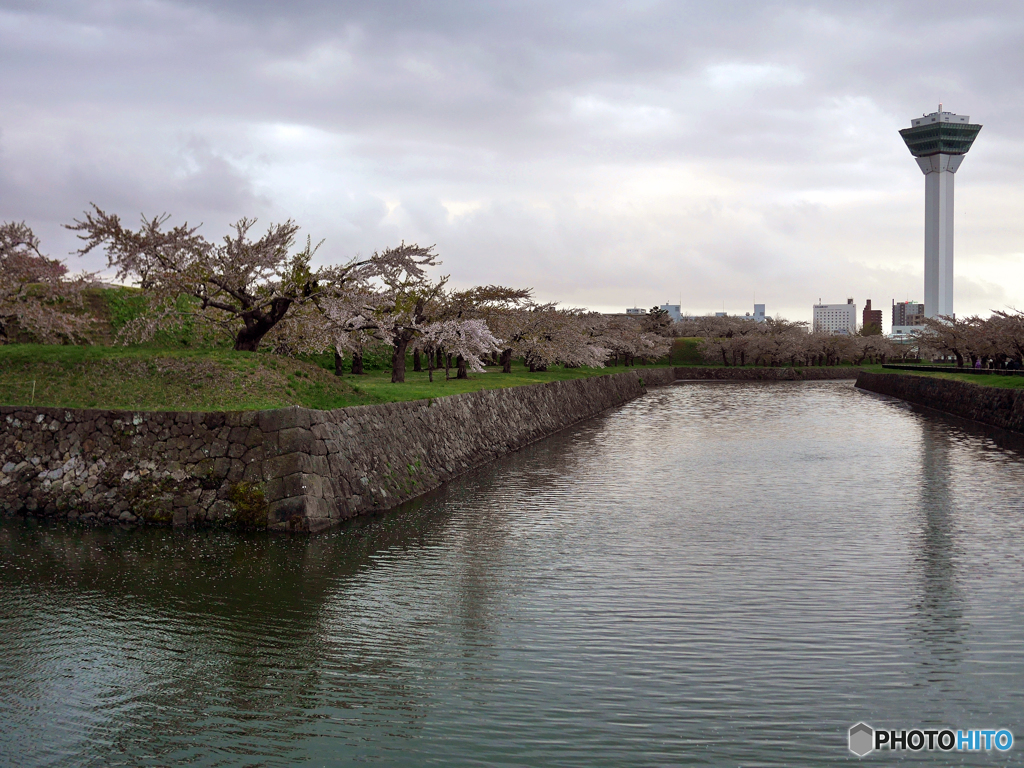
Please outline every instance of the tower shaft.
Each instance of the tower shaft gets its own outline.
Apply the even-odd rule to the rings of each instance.
[[[917,159],[926,180],[925,214],[925,317],[952,316],[953,312],[954,199],[955,174],[963,159],[964,155],[952,155],[943,153]]]

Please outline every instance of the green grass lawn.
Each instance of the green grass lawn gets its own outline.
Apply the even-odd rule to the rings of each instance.
[[[490,368],[486,374],[471,374],[468,380],[445,380],[443,370],[434,372],[434,383],[429,382],[427,372],[415,373],[409,361],[405,384],[392,384],[390,370],[373,370],[362,376],[334,376],[332,358],[296,359],[265,353],[244,353],[226,349],[202,349],[14,344],[0,347],[0,404],[105,409],[206,411],[271,409],[293,405],[322,409],[439,397],[460,393],[603,375],[631,370],[644,371],[644,365],[635,368],[567,369],[556,367],[544,373],[531,373],[519,363],[513,364],[513,374],[501,374],[499,368]]]
[[[707,366],[708,364],[697,349],[701,339],[693,337],[680,337],[673,340],[670,356],[673,365],[681,366],[685,365],[694,366]]]
[[[1005,376],[949,372],[910,371],[904,370],[885,369],[880,365],[865,365],[864,370],[875,373],[932,377],[966,382],[983,386],[1013,389],[1024,389],[1024,376]]]

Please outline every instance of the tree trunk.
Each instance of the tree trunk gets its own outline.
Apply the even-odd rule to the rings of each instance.
[[[361,352],[353,353],[352,366],[352,375],[364,375],[363,360],[363,356]]]
[[[467,363],[463,356],[459,355],[456,360],[457,366],[457,379],[468,379]]]
[[[502,373],[512,373],[512,349],[506,349],[501,354]]]
[[[403,332],[396,341],[392,357],[392,383],[404,383],[405,379],[406,361],[405,357],[407,348],[409,343],[409,339],[405,337]]]
[[[343,373],[343,358],[336,349],[334,355],[335,375],[340,377]]]
[[[264,337],[286,314],[293,300],[284,297],[273,300],[267,311],[253,309],[251,313],[243,314],[240,318],[245,322],[245,326],[237,333],[234,347],[235,351],[244,351],[255,352]]]
[[[418,348],[414,350],[413,354],[414,372],[422,372],[421,353]]]
[[[248,333],[244,330],[236,336],[234,351],[242,351],[253,352],[257,351],[260,342],[264,334],[257,336]]]

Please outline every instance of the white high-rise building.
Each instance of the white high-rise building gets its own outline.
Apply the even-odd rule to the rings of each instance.
[[[814,304],[813,310],[812,333],[844,334],[854,335],[857,330],[857,317],[856,306],[851,298],[844,304]]]
[[[982,126],[970,123],[969,117],[944,111],[940,103],[938,111],[912,120],[912,127],[899,131],[926,178],[925,234],[925,316],[931,318],[941,315],[953,316],[953,278],[954,176]]]

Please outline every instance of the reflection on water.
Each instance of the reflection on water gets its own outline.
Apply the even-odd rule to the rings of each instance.
[[[956,497],[951,487],[952,462],[950,455],[955,439],[942,423],[926,423],[922,431],[920,446],[921,463],[918,511],[921,529],[916,544],[916,576],[920,583],[920,596],[915,607],[920,613],[918,632],[932,657],[923,663],[922,675],[932,683],[955,668],[963,649],[965,627],[961,607],[963,599],[957,584],[957,561],[962,552],[956,552],[957,532],[954,528],[956,516],[954,512]]]
[[[0,528],[0,761],[4,765],[342,765],[357,761],[389,765],[817,765],[846,759],[845,732],[858,719],[880,726],[1008,727],[1022,738],[1024,621],[1022,504],[1023,454],[1013,442],[858,391],[848,383],[714,383],[672,386],[532,447],[409,508],[310,539],[151,530],[89,530],[6,521]],[[1016,750],[982,757],[985,764],[1015,764]]]

